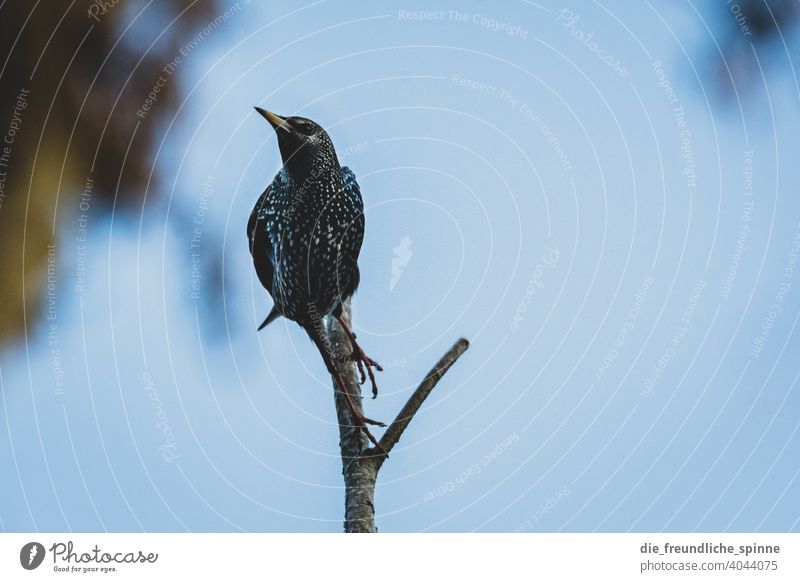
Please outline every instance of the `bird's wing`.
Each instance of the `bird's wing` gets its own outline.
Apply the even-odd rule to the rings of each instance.
[[[364,216],[363,201],[360,189],[353,171],[349,167],[345,166],[341,168],[341,174],[344,184],[344,194],[351,199],[352,207],[356,209],[358,214],[353,219],[353,224],[349,225],[348,234],[352,233],[356,236],[348,237],[354,257],[358,257],[363,240],[364,228]]]
[[[256,238],[256,234],[255,231],[259,215],[269,195],[272,185],[270,184],[262,195],[260,196],[249,217],[247,228],[247,234],[251,256],[254,254],[254,246]]]
[[[341,176],[344,182],[346,194],[352,197],[355,205],[362,213],[363,211],[363,202],[359,186],[354,173],[349,167],[343,166],[341,169]]]
[[[275,181],[273,181],[259,198],[251,213],[248,221],[247,232],[249,247],[256,271],[260,281],[270,294],[272,294],[274,268],[272,260],[272,245],[263,222],[271,203]]]

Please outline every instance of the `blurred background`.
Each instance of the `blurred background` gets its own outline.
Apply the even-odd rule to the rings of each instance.
[[[0,290],[0,529],[11,531],[342,531],[343,489],[330,377],[301,329],[282,319],[259,334],[255,331],[272,304],[255,277],[244,234],[250,210],[281,164],[273,133],[252,106],[313,118],[329,130],[343,163],[355,170],[365,199],[367,226],[353,320],[362,346],[384,364],[378,400],[365,400],[367,415],[389,422],[436,360],[461,335],[473,345],[434,391],[382,471],[375,497],[380,531],[797,531],[800,524],[800,340],[800,219],[798,2],[793,1],[664,2],[574,2],[558,8],[532,2],[394,3],[195,1],[73,1],[0,4],[0,265],[4,277]]]

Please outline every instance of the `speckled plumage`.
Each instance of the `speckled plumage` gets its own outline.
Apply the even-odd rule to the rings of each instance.
[[[333,352],[323,331],[322,318],[328,315],[336,317],[348,339],[353,351],[345,357],[357,364],[363,384],[368,374],[372,385],[373,397],[378,393],[372,369],[382,370],[380,365],[366,355],[341,315],[343,304],[357,289],[360,277],[357,261],[363,239],[365,224],[360,190],[352,171],[340,165],[330,138],[320,126],[308,119],[297,117],[284,118],[256,107],[256,109],[275,129],[283,162],[283,166],[256,204],[248,222],[247,232],[251,253],[258,277],[273,299],[274,307],[259,329],[280,315],[297,322],[315,343],[329,372],[335,379],[338,390],[344,397],[353,420],[379,451],[384,452],[379,443],[367,428],[366,424],[385,425],[366,417],[355,407],[334,360],[343,360],[345,355]]]
[[[360,278],[357,261],[363,239],[365,226],[361,193],[354,174],[349,168],[340,166],[332,143],[326,132],[314,122],[301,118],[288,118],[283,120],[302,135],[294,136],[280,127],[276,128],[284,164],[253,209],[248,225],[248,235],[252,257],[260,281],[273,298],[274,308],[265,324],[281,314],[305,327],[325,315],[341,313],[341,304],[355,292]]]

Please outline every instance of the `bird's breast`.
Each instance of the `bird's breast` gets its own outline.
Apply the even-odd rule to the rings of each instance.
[[[315,184],[288,190],[275,198],[276,203],[264,215],[264,224],[269,236],[273,255],[274,275],[273,296],[290,318],[312,303],[321,314],[329,313],[338,303],[352,294],[358,255],[364,230],[363,215],[360,208],[351,201],[339,184]]]

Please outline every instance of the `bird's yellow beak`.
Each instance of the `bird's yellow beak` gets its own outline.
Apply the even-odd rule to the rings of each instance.
[[[267,120],[276,130],[279,128],[284,130],[288,132],[292,130],[292,126],[283,118],[271,112],[256,106],[255,110]]]

